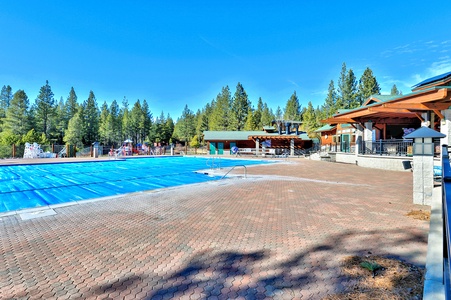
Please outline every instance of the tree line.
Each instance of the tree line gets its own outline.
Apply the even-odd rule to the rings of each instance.
[[[26,142],[37,142],[41,144],[71,144],[79,148],[90,145],[97,141],[103,145],[116,147],[129,138],[135,143],[157,143],[166,144],[180,142],[188,143],[193,147],[198,147],[203,144],[202,132],[207,130],[226,131],[262,130],[264,126],[271,126],[274,119],[302,121],[301,130],[306,131],[309,135],[314,136],[314,131],[323,125],[320,121],[331,116],[341,109],[350,109],[358,107],[371,95],[380,94],[380,86],[371,69],[367,67],[358,81],[354,72],[343,63],[336,87],[333,79],[330,81],[327,94],[323,104],[314,108],[310,100],[304,108],[295,91],[288,99],[283,110],[279,105],[274,112],[260,96],[254,107],[242,84],[239,81],[233,94],[228,86],[223,87],[217,96],[196,112],[185,106],[180,117],[175,121],[163,112],[155,118],[146,100],[136,100],[132,106],[125,96],[120,104],[114,99],[109,106],[105,100],[99,108],[94,92],[90,91],[87,99],[81,102],[72,86],[66,99],[55,100],[54,95],[48,81],[40,89],[35,101],[31,103],[25,91],[20,89],[13,93],[10,85],[3,85],[0,94],[0,145],[24,144]],[[394,84],[390,95],[402,95]]]

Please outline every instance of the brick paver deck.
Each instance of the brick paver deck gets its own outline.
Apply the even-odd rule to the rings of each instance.
[[[369,169],[356,166],[298,159],[281,164],[266,166],[248,167],[248,179],[237,178],[158,191],[132,194],[111,199],[55,209],[56,215],[23,221],[17,216],[1,217],[0,225],[0,299],[315,299],[320,299],[326,295],[336,293],[356,282],[340,273],[340,263],[345,256],[368,253],[396,257],[423,267],[426,259],[428,222],[415,220],[405,216],[410,210],[421,208],[412,204],[412,173]]]

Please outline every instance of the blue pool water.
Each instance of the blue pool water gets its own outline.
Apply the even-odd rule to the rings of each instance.
[[[206,158],[184,157],[171,157],[169,158],[135,158],[123,160],[116,160],[92,162],[0,166],[0,212],[5,212],[89,199],[135,192],[202,182],[219,179],[217,178],[194,172],[203,169],[208,169],[212,161]],[[268,163],[266,161],[252,160],[240,160],[222,159],[214,162],[224,168],[239,165],[251,165]]]

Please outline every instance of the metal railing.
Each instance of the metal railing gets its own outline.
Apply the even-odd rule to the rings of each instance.
[[[221,177],[221,179],[223,179],[233,170],[237,167],[244,167],[244,178],[247,178],[247,169],[245,165],[238,165],[234,166]]]
[[[450,279],[451,269],[449,259],[451,255],[450,249],[451,251],[450,220],[450,213],[449,211],[451,203],[451,168],[449,154],[447,145],[443,145],[442,148],[442,202],[443,224],[443,264],[444,262],[443,271],[443,277],[445,288],[445,299],[451,299],[451,283]]]
[[[407,156],[412,155],[413,144],[412,140],[397,139],[381,140],[383,139],[375,141],[362,141],[362,146],[360,149],[360,154],[383,155],[403,156]]]
[[[220,157],[209,157],[206,161],[206,165],[211,169],[220,169],[221,167],[221,161]]]

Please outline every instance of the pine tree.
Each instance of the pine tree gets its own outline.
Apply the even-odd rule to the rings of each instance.
[[[262,128],[259,128],[260,116],[253,111],[252,107],[249,107],[246,121],[245,125],[244,130],[250,130],[248,131],[258,130],[258,129],[262,130]]]
[[[42,132],[48,137],[51,130],[51,124],[52,118],[54,118],[56,109],[55,104],[54,95],[48,82],[46,79],[46,84],[40,88],[40,91],[35,103],[36,113],[36,121],[37,125],[40,129],[36,132]]]
[[[299,103],[299,101],[295,90],[294,92],[288,101],[287,100],[286,106],[284,112],[284,117],[283,115],[284,120],[300,121],[301,119],[301,106]]]
[[[125,140],[131,138],[131,129],[130,118],[129,114],[130,114],[128,106],[129,106],[128,101],[126,97],[124,97],[122,103],[122,107],[120,115],[121,115],[122,136],[122,140]]]
[[[216,97],[210,118],[209,119],[209,124],[210,130],[221,131],[225,130],[229,130],[230,126],[229,116],[231,99],[230,95],[230,91],[228,86],[223,87],[221,93]]]
[[[83,148],[83,134],[84,136],[83,124],[84,122],[82,116],[82,109],[76,113],[74,117],[72,117],[69,121],[67,130],[65,131],[64,142],[71,145],[75,145],[78,148]]]
[[[268,107],[266,103],[264,103],[263,106],[262,114],[261,118],[261,122],[263,126],[268,126],[272,124],[272,122],[275,118],[275,116],[271,109],[269,108]],[[280,107],[277,108],[280,110]]]
[[[367,67],[364,72],[360,79],[359,84],[359,89],[358,93],[359,97],[359,106],[361,106],[365,100],[371,96],[372,95],[380,95],[380,87],[375,76],[373,74],[372,70],[368,67]]]
[[[171,141],[174,131],[175,126],[174,123],[173,119],[171,118],[169,114],[168,114],[164,123],[164,132],[163,141],[166,143],[171,143]]]
[[[345,107],[350,109],[355,108],[360,106],[360,104],[358,98],[357,80],[352,69],[349,69],[349,70],[346,77],[346,84],[345,95],[344,100],[346,104]]]
[[[4,85],[1,90],[0,95],[0,131],[2,131],[3,123],[4,119],[6,116],[6,111],[8,108],[13,97],[12,90],[12,89],[9,85],[7,86]]]
[[[310,100],[308,104],[308,105],[303,115],[303,128],[309,135],[313,133],[313,131],[320,127],[319,126],[317,122],[316,112]]]
[[[390,95],[396,96],[398,95],[402,95],[402,92],[398,90],[396,84],[394,84],[391,89]]]
[[[328,93],[324,103],[323,107],[325,118],[327,118],[335,114],[340,107],[338,105],[337,100],[337,93],[336,93],[333,80],[331,80],[329,84]]]
[[[66,102],[67,116],[67,120],[70,120],[77,112],[79,105],[77,96],[73,87],[71,87],[71,89],[67,98]]]
[[[242,85],[238,82],[236,89],[236,91],[232,100],[231,111],[229,130],[234,130],[239,131],[243,130],[244,126],[246,122],[248,110],[250,106],[250,102],[246,93]]]
[[[51,126],[55,128],[55,133],[53,134],[55,137],[55,142],[58,144],[62,144],[65,130],[67,128],[69,119],[67,119],[67,110],[66,105],[62,97],[61,97],[56,108],[56,111],[54,121],[55,125]]]
[[[99,124],[99,140],[101,144],[105,145],[109,145],[111,141],[111,131],[112,129],[111,124],[112,126],[111,119],[109,109],[107,104],[105,100],[101,107],[100,111]]]
[[[145,117],[142,108],[140,100],[138,99],[135,103],[130,113],[130,120],[131,136],[134,143],[141,143],[145,140],[144,139],[145,136],[143,136],[144,130],[144,123]]]
[[[264,125],[262,119],[264,107],[263,101],[261,97],[260,96],[257,103],[257,107],[256,109],[253,113],[253,118],[255,121],[257,130],[262,130],[262,129]]]
[[[20,136],[25,135],[31,128],[29,122],[29,116],[28,112],[29,102],[28,96],[26,94],[24,90],[19,90],[15,92],[7,110],[6,109],[6,114],[4,127],[4,131],[7,131],[15,135]]]
[[[282,111],[279,105],[276,110],[275,117],[276,115],[276,119],[281,120],[283,117]]]
[[[99,111],[94,93],[90,91],[88,98],[83,104],[83,133],[84,131],[83,141],[86,145],[90,145],[98,140],[99,120]]]
[[[120,145],[123,139],[122,138],[122,121],[120,113],[120,109],[118,104],[116,100],[113,100],[113,101],[110,106],[109,111],[110,112],[108,120],[108,131],[110,131],[111,132],[110,141],[114,146],[116,146]]]
[[[146,100],[145,99],[143,100],[142,109],[144,118],[143,129],[142,133],[141,134],[143,137],[143,141],[147,140],[148,138],[149,133],[151,129],[152,123],[152,114],[150,110],[149,106]]]
[[[337,109],[345,108],[346,107],[348,102],[346,98],[347,93],[346,90],[347,90],[346,86],[347,70],[346,64],[347,63],[343,62],[342,67],[338,81],[337,102]]]
[[[180,140],[185,142],[185,146],[186,148],[189,141],[190,141],[195,134],[195,130],[194,115],[192,111],[188,108],[188,105],[185,105],[185,107],[180,118],[177,122],[175,126],[175,132],[177,136]]]
[[[360,105],[358,97],[357,81],[352,69],[347,70],[346,64],[343,62],[342,68],[338,82],[338,95],[337,108],[343,108],[347,109],[354,108],[358,107]]]
[[[198,136],[201,143],[202,144],[204,143],[203,134],[204,131],[208,131],[209,129],[208,115],[209,107],[210,107],[208,103],[207,103],[206,107],[201,111],[197,119],[196,132],[196,133]]]

